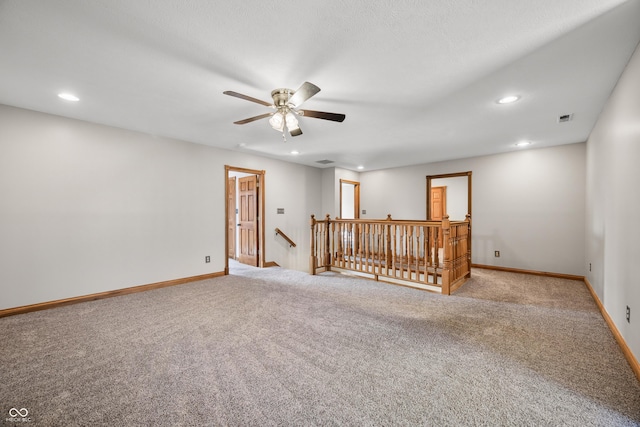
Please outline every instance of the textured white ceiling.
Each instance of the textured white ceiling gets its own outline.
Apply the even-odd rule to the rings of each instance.
[[[518,140],[527,139],[540,147],[585,141],[619,76],[640,39],[640,0],[563,0],[333,1],[303,1],[111,0],[107,1],[59,0],[38,1],[0,0],[0,103],[235,150],[250,152],[319,167],[318,160],[333,159],[336,166],[352,169],[361,164],[368,170],[510,151]],[[302,136],[284,140],[263,120],[240,126],[232,122],[270,111],[267,107],[221,94],[228,89],[270,102],[270,91],[282,87],[295,89],[308,80],[323,89],[302,108],[347,114],[343,124],[301,117]],[[513,105],[497,105],[496,99],[511,92],[523,97]],[[73,92],[82,99],[77,103],[64,102],[55,95],[62,91]],[[574,113],[574,121],[558,124],[557,115]],[[289,152],[295,148],[302,154],[294,157]]]

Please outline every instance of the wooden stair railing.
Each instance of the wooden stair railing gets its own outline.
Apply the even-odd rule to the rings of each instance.
[[[275,229],[276,235],[279,235],[285,240],[289,243],[290,247],[296,247],[296,243],[295,243],[284,233],[278,228],[276,227]]]
[[[317,220],[311,215],[310,258],[310,274],[336,269],[354,271],[366,276],[373,276],[376,280],[383,279],[439,292],[448,295],[464,283],[465,279],[470,277],[470,216],[464,221],[450,221],[448,217],[441,221],[393,220],[390,215],[385,219],[376,220],[346,219],[331,219],[328,214],[324,220]]]

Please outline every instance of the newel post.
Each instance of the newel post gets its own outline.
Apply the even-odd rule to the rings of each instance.
[[[470,214],[466,214],[465,220],[467,223],[467,273],[466,277],[469,278],[471,277],[471,271],[472,257],[471,259],[472,254],[471,247],[472,249],[471,240],[472,236],[471,235],[471,216]]]
[[[389,224],[385,227],[387,228],[386,239],[387,246],[386,255],[386,262],[387,270],[390,268],[388,267],[393,265],[393,251],[392,247],[391,228],[392,226],[393,225]],[[392,219],[391,214],[388,214],[386,220],[390,222]]]
[[[331,251],[330,247],[332,230],[331,229],[331,221],[330,214],[326,214],[326,219],[325,244],[324,265],[327,270],[330,270],[332,262],[331,259]]]
[[[315,242],[315,232],[316,222],[315,217],[312,213],[310,221],[311,230],[310,243],[310,258],[309,262],[310,274],[315,275],[316,273],[316,265]]]
[[[444,256],[442,276],[442,294],[446,295],[450,295],[451,274],[452,266],[452,249],[450,239],[450,224],[449,215],[444,215],[442,222],[443,241],[444,251]]]

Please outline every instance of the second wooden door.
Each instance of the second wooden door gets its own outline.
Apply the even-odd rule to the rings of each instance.
[[[240,209],[239,210],[240,255],[238,260],[242,263],[258,267],[258,196],[257,186],[258,184],[258,177],[254,175],[250,176],[244,177],[238,179]]]

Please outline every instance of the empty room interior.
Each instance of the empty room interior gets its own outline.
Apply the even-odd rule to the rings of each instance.
[[[640,46],[640,0],[368,2],[308,1],[39,1],[0,0],[0,391],[1,425],[640,425],[640,276],[632,269],[640,258]]]

